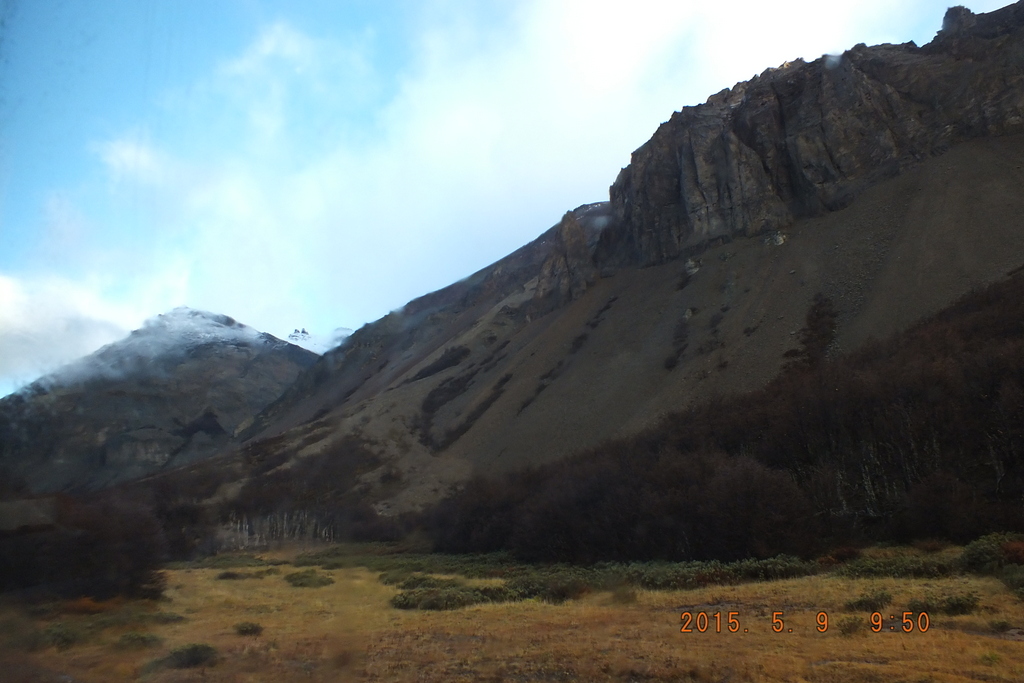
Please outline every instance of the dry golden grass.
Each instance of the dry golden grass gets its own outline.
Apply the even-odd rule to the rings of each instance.
[[[84,683],[128,680],[169,681],[679,681],[940,682],[1024,680],[1023,632],[1024,606],[995,579],[972,577],[927,580],[847,579],[824,575],[784,581],[669,592],[637,591],[635,602],[609,592],[593,592],[580,600],[556,606],[536,601],[480,605],[449,612],[399,611],[388,604],[397,589],[379,584],[376,573],[361,568],[326,571],[336,583],[320,588],[293,588],[282,578],[290,569],[282,566],[282,573],[258,579],[217,580],[218,569],[187,569],[168,571],[168,603],[77,603],[61,613],[35,617],[19,616],[9,607],[0,612],[1,639],[59,622],[84,628],[103,615],[121,622],[93,632],[83,641],[65,649],[8,647],[4,680],[55,680],[54,671]],[[934,613],[928,633],[909,633],[869,631],[868,613],[847,613],[842,607],[855,596],[880,590],[888,591],[894,598],[885,615],[901,613],[909,599],[930,594],[976,593],[982,600],[972,615],[952,617]],[[206,643],[218,649],[218,662],[204,669],[144,669],[148,663],[187,643]],[[119,638],[128,631],[152,633],[164,640],[157,648],[127,649],[118,646]],[[680,612],[705,612],[713,618],[707,633],[680,633]],[[265,627],[259,637],[236,635],[234,625],[247,620]],[[158,611],[178,613],[186,619],[176,623],[155,623],[144,615]],[[741,628],[737,634],[725,631],[728,612],[738,612]],[[860,627],[850,635],[840,633],[840,620],[860,619]],[[774,611],[783,611],[784,632],[773,633],[770,620]],[[828,632],[816,631],[817,612],[829,614]],[[713,613],[722,612],[722,633],[715,633]]]

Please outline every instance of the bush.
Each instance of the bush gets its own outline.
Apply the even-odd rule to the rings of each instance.
[[[160,646],[163,641],[160,637],[154,634],[131,631],[122,635],[117,642],[118,647],[124,649],[141,649]]]
[[[326,586],[334,583],[334,579],[329,576],[323,575],[319,573],[314,569],[309,569],[304,571],[291,573],[284,576],[284,579],[294,587],[304,587],[313,588]]]
[[[989,622],[989,628],[995,633],[1004,633],[1012,627],[1009,621],[1003,620],[994,620]]]
[[[212,664],[216,658],[217,653],[215,648],[207,644],[190,644],[172,650],[168,655],[160,661],[163,665],[172,668],[193,668]]]
[[[1000,574],[1000,579],[1011,592],[1024,589],[1024,566],[1014,565],[1005,566]]]
[[[234,629],[238,635],[247,636],[258,636],[262,634],[264,627],[258,623],[252,622],[240,622],[234,625]]]
[[[433,588],[415,589],[402,592],[393,597],[390,603],[395,607],[401,609],[415,609],[439,611],[444,610],[452,610],[487,601],[482,593],[471,588],[465,587],[439,589]]]
[[[906,610],[914,613],[927,612],[932,614],[940,612],[941,601],[934,596],[928,596],[912,598],[908,602]]]
[[[118,498],[110,492],[102,499],[90,501],[68,497],[62,498],[57,527],[53,530],[0,538],[0,592],[43,586],[58,595],[73,597],[87,596],[104,599],[119,595],[144,598],[158,598],[162,594],[165,578],[159,570],[165,548],[162,530],[151,509],[137,501]]]
[[[940,613],[952,616],[970,614],[978,607],[979,597],[974,594],[955,594],[954,595],[940,596],[930,595],[912,599],[908,602],[907,611],[918,612]]]
[[[863,628],[863,621],[862,617],[848,616],[840,620],[838,625],[840,633],[845,636],[850,636]]]
[[[187,620],[185,617],[176,613],[160,612],[156,612],[145,617],[145,620],[158,624],[166,624],[179,623]]]
[[[837,574],[853,578],[936,578],[948,576],[956,573],[957,567],[955,562],[936,558],[925,558],[909,556],[886,558],[861,558],[845,565],[838,569]]]
[[[940,611],[945,614],[953,616],[970,614],[977,608],[979,601],[979,597],[974,594],[962,594],[958,595],[945,596],[940,606]]]
[[[463,585],[461,581],[454,579],[441,579],[426,575],[414,575],[409,577],[399,583],[399,588],[403,590],[409,590],[421,588],[451,588]]]
[[[62,622],[58,622],[50,625],[43,629],[43,637],[48,644],[59,650],[64,650],[69,648],[85,639],[85,635],[81,630]]]
[[[960,558],[960,563],[963,569],[970,572],[988,574],[996,573],[1009,563],[1006,550],[1007,546],[1012,550],[1015,546],[1009,544],[1024,541],[1024,535],[1007,533],[994,533],[983,536],[972,542],[965,547]]]
[[[879,590],[872,593],[866,593],[857,598],[846,603],[845,609],[849,611],[863,611],[872,612],[879,611],[892,603],[892,595],[888,592],[884,590]]]

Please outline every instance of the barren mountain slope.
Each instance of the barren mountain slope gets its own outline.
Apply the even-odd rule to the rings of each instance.
[[[776,374],[796,339],[815,293],[829,295],[838,310],[837,346],[848,349],[871,337],[886,336],[945,306],[973,287],[998,279],[1024,262],[1024,135],[966,143],[866,192],[847,209],[798,222],[782,233],[715,246],[696,257],[641,269],[626,268],[595,282],[580,298],[536,319],[514,311],[515,297],[435,329],[432,353],[415,362],[416,343],[404,352],[378,347],[378,364],[389,363],[334,409],[322,414],[331,384],[292,408],[295,421],[305,408],[307,419],[286,435],[285,443],[304,442],[302,453],[313,453],[345,434],[361,434],[391,464],[403,471],[408,487],[382,509],[401,509],[430,500],[477,468],[511,468],[561,457],[609,437],[629,433],[690,402],[758,387]],[[416,380],[451,349],[468,349],[457,364]],[[383,469],[365,477],[375,487]],[[533,283],[523,288],[522,298],[529,297]]]
[[[428,502],[477,469],[513,468],[558,458],[613,436],[630,433],[687,403],[759,387],[779,371],[786,351],[796,347],[809,305],[818,292],[830,298],[838,312],[837,347],[846,349],[899,330],[1024,262],[1024,2],[984,16],[950,10],[943,31],[929,46],[858,46],[839,58],[786,65],[675,115],[633,157],[612,188],[610,203],[579,207],[536,241],[464,281],[419,299],[363,329],[323,358],[241,433],[252,445],[268,438],[301,456],[320,452],[346,436],[363,437],[386,464],[364,476],[364,488],[382,511],[399,511]],[[382,473],[400,471],[403,485],[380,485]]]

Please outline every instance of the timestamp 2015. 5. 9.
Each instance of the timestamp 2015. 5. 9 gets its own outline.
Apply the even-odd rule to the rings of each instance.
[[[770,628],[773,633],[794,633],[794,627],[786,621],[786,616],[783,611],[773,611],[770,620],[766,622],[763,618],[743,617],[739,611],[715,612],[697,611],[699,612],[685,611],[681,613],[681,633],[749,633],[752,627],[756,629]],[[916,632],[926,633],[930,627],[930,619],[927,612],[903,612],[899,615],[890,614],[887,621],[880,612],[873,612],[866,620],[871,631],[877,633],[885,631],[893,632],[900,631],[907,633]],[[829,615],[825,610],[816,613],[814,629],[820,633],[826,633],[831,625]]]

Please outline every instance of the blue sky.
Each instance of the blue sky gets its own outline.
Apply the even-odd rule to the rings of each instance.
[[[531,240],[576,205],[603,200],[618,171],[671,113],[784,61],[840,52],[857,43],[929,41],[950,2],[930,0],[798,0],[791,2],[534,0],[521,2],[180,0],[0,0],[0,395],[141,325],[143,320],[180,305],[221,312],[282,338],[298,326],[325,336],[337,327],[357,328],[420,295],[460,279]],[[975,12],[996,10],[1007,0],[967,1]]]

